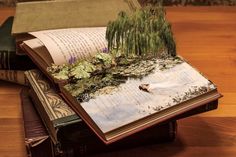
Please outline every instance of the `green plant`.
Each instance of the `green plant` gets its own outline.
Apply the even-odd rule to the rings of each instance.
[[[176,47],[172,32],[171,31],[171,25],[167,21],[165,17],[165,12],[162,6],[156,6],[154,7],[146,7],[142,9],[137,11],[129,17],[125,12],[120,12],[117,19],[114,21],[109,23],[107,27],[106,38],[108,42],[108,48],[110,52],[114,50],[123,52],[126,57],[139,56],[145,57],[156,56],[161,53],[165,52],[171,56],[176,56]]]

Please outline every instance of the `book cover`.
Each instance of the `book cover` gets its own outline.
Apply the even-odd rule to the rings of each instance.
[[[41,156],[54,157],[55,155],[53,149],[53,144],[44,126],[42,121],[38,115],[29,97],[29,88],[23,88],[20,94],[21,99],[21,103],[23,118],[24,129],[25,137],[25,144],[27,155],[29,157],[43,157]]]
[[[59,144],[58,135],[60,132],[61,128],[66,127],[71,125],[75,125],[82,134],[84,133],[87,134],[88,130],[89,130],[81,119],[60,97],[57,93],[52,84],[48,83],[48,82],[45,78],[42,73],[41,73],[37,70],[31,70],[30,72],[26,70],[25,74],[29,82],[31,88],[30,97],[31,95],[33,101],[36,105],[35,106],[39,113],[42,118],[43,121],[47,127],[52,139],[55,144]]]
[[[0,80],[8,81],[9,82],[16,83],[22,85],[26,85],[24,86],[28,85],[28,82],[24,74],[25,71],[17,70],[1,70],[0,68]]]

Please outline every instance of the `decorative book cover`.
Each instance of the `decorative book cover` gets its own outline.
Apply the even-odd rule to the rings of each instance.
[[[78,131],[84,130],[85,134],[87,133],[86,129],[88,129],[79,116],[77,116],[74,112],[60,97],[56,92],[52,85],[47,82],[44,77],[42,73],[41,73],[36,70],[31,70],[30,73],[27,70],[25,74],[28,80],[31,87],[31,91],[30,94],[36,106],[35,106],[47,127],[52,139],[55,144],[58,144],[58,135],[60,132],[61,128],[66,127],[72,125],[76,125],[76,126],[81,129]]]

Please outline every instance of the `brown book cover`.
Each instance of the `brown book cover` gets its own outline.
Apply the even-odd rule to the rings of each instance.
[[[42,122],[42,121],[35,110],[31,101],[28,94],[28,88],[23,88],[20,95],[21,97],[22,111],[23,115],[23,119],[25,138],[25,143],[27,154],[28,157],[41,157],[43,156],[48,157],[54,157],[53,144]]]
[[[28,157],[38,157],[44,156],[51,157],[55,156],[70,157],[81,155],[97,153],[102,152],[112,151],[137,147],[138,146],[154,144],[173,141],[175,138],[177,130],[177,125],[176,121],[170,121],[170,122],[153,127],[137,134],[135,134],[123,140],[108,146],[101,142],[97,137],[92,131],[88,130],[84,133],[76,125],[71,125],[66,127],[62,127],[60,133],[59,137],[61,141],[60,147],[56,146],[52,141],[43,123],[35,109],[32,101],[29,96],[29,88],[24,88],[21,93],[21,97],[23,114],[24,125],[25,135],[25,143]]]
[[[0,68],[0,80],[6,81],[19,84],[22,85],[26,85],[24,86],[28,85],[28,82],[24,74],[25,71],[15,70],[1,70]]]

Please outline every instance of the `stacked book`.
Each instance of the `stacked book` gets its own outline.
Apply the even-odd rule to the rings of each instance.
[[[25,56],[16,55],[15,38],[11,35],[11,31],[14,17],[9,17],[0,27],[0,80],[3,80],[13,82],[24,85],[26,85],[26,80],[24,76],[24,71],[29,69],[36,68],[34,64],[28,57],[24,55]]]
[[[170,25],[166,19],[164,10],[160,6],[141,8],[137,0],[100,0],[94,1],[81,0],[77,1],[60,1],[25,3],[19,3],[16,8],[16,13],[12,27],[13,18],[9,18],[0,30],[11,30],[14,38],[9,33],[5,35],[4,40],[8,35],[10,43],[2,43],[7,46],[1,52],[1,67],[2,71],[16,70],[13,65],[17,68],[22,67],[21,72],[25,70],[25,76],[28,86],[21,91],[22,106],[25,132],[25,143],[29,156],[76,156],[132,148],[140,146],[174,141],[177,131],[177,120],[211,110],[216,109],[218,104],[218,99],[222,96],[218,92],[215,85],[195,69],[181,57],[177,55]],[[9,60],[18,62],[10,64]],[[14,57],[9,59],[10,55]]]

